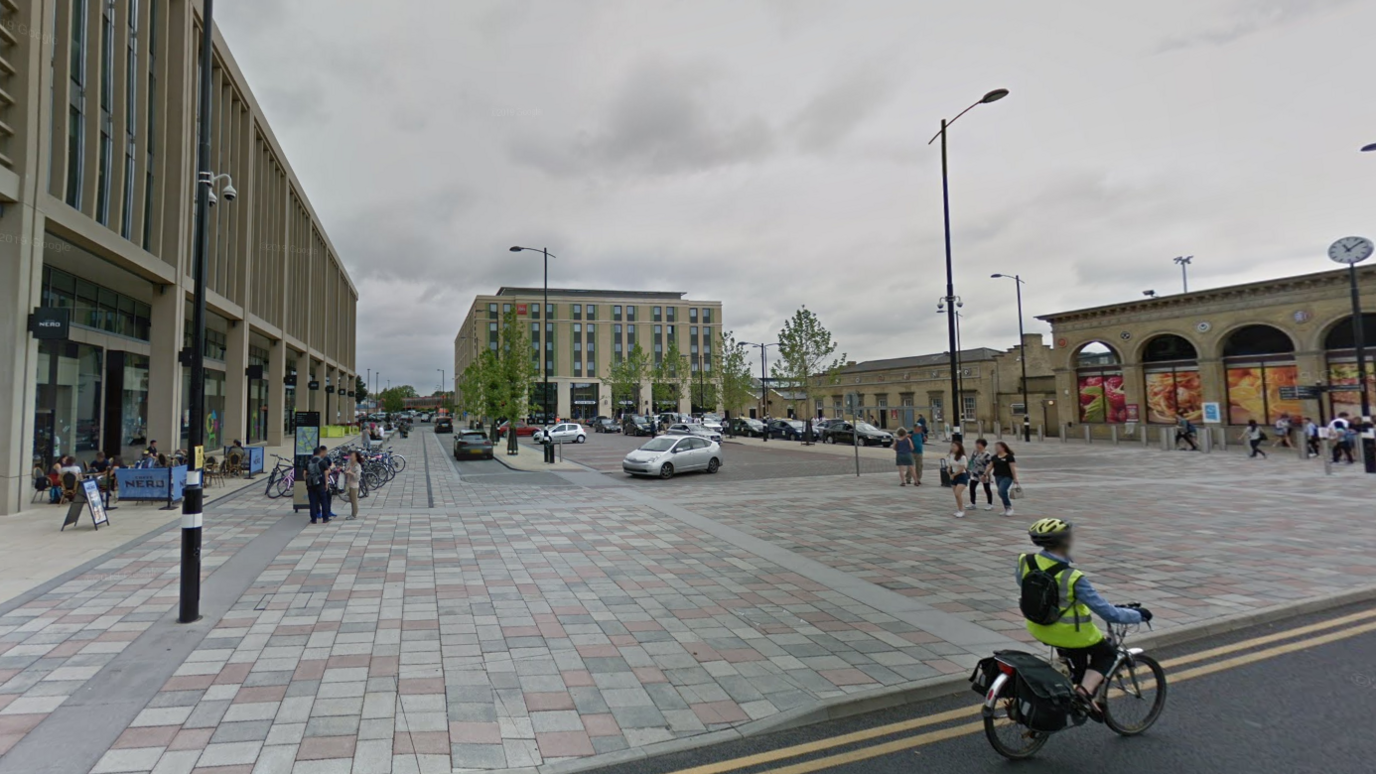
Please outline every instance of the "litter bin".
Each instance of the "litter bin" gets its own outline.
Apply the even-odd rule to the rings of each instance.
[[[543,442],[544,450],[544,462],[551,464],[555,462],[555,450],[554,445],[551,440],[546,440]]]

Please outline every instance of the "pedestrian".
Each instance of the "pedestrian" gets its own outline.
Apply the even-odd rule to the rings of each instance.
[[[917,418],[917,424],[914,433],[919,436],[922,443],[925,443],[927,439],[928,429],[927,421],[924,415],[919,414]]]
[[[1312,458],[1318,456],[1321,452],[1321,439],[1320,430],[1318,426],[1311,417],[1303,417],[1303,429],[1307,451],[1307,458]]]
[[[993,497],[991,467],[993,456],[988,450],[988,444],[986,439],[980,438],[975,441],[975,451],[971,456],[969,465],[970,479],[969,491],[970,495],[970,506],[972,510],[976,508],[979,492],[981,485],[986,495],[986,503],[984,510],[989,511],[993,510]]]
[[[326,446],[321,445],[316,448],[306,467],[306,482],[309,501],[310,515],[310,523],[315,524],[321,521],[329,523],[331,515],[329,511],[327,478],[329,469],[329,462],[325,455]]]
[[[1194,437],[1196,430],[1192,423],[1183,412],[1178,414],[1176,425],[1175,445],[1178,450],[1182,440],[1189,444],[1191,450],[1198,451],[1198,447],[1195,442]]]
[[[1005,442],[1000,441],[995,444],[995,454],[991,464],[992,472],[1004,510],[1003,516],[1014,516],[1010,493],[1011,487],[1020,486],[1015,457],[1010,448]]]
[[[89,468],[93,473],[103,473],[109,468],[109,463],[103,451],[98,451],[94,460],[90,463]]]
[[[900,485],[905,486],[913,480],[913,443],[906,429],[900,426],[895,433],[896,440],[894,446],[896,454],[896,464],[900,479]]]
[[[921,486],[921,480],[924,469],[924,455],[925,433],[920,433],[915,430],[908,436],[913,446],[913,486]]]
[[[1292,419],[1288,413],[1282,413],[1273,425],[1276,435],[1276,437],[1272,443],[1272,447],[1280,446],[1286,448],[1293,448],[1290,437],[1292,426]]]
[[[1262,459],[1267,457],[1266,452],[1260,448],[1262,442],[1266,440],[1266,435],[1260,427],[1255,419],[1250,419],[1247,426],[1242,432],[1240,438],[1245,441],[1250,445],[1250,458],[1256,458],[1259,454]]]
[[[363,468],[363,461],[362,452],[355,451],[350,454],[348,464],[344,472],[347,491],[351,506],[351,513],[345,520],[354,520],[358,518],[361,476]]]
[[[963,445],[958,439],[950,443],[950,450],[947,460],[947,467],[957,508],[954,514],[955,518],[961,518],[965,517],[964,506],[964,494],[969,482],[968,461]]]
[[[1333,443],[1332,456],[1332,463],[1337,464],[1345,454],[1348,464],[1352,464],[1354,460],[1351,445],[1348,441],[1347,434],[1350,428],[1349,413],[1341,412],[1328,425],[1329,436]]]
[[[149,441],[145,451],[151,458],[156,459],[160,452],[157,447],[158,441],[154,440]]]

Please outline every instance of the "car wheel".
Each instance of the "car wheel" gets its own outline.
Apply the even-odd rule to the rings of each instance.
[[[670,479],[674,474],[674,469],[671,463],[666,463],[662,465],[659,475],[661,479]]]
[[[718,459],[712,458],[709,462],[707,469],[708,474],[714,474],[718,472],[720,467],[720,463]]]
[[[581,434],[576,438],[575,443],[581,444],[586,441],[586,436]]]
[[[824,436],[822,440],[826,444],[833,444],[836,442],[832,436]]]

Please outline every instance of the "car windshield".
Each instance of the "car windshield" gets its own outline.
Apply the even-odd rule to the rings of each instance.
[[[870,424],[865,422],[858,422],[857,427],[862,431],[869,432],[873,432],[877,433],[882,431]]]
[[[659,437],[649,441],[640,447],[640,450],[647,451],[668,451],[678,442],[679,438],[667,437]]]
[[[460,438],[465,442],[485,442],[487,439],[486,435],[481,433],[464,433]]]

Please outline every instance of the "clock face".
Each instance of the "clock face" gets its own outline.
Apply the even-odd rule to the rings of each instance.
[[[1368,239],[1354,236],[1343,238],[1336,241],[1329,247],[1328,256],[1335,262],[1346,264],[1353,264],[1361,262],[1373,254],[1373,243]]]

